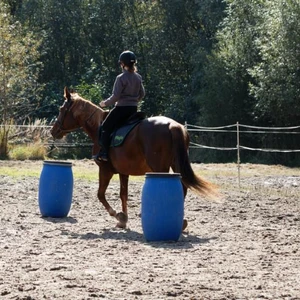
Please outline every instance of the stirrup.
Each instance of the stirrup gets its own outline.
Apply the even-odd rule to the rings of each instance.
[[[96,155],[94,155],[91,157],[95,160],[100,161],[108,161],[108,156],[106,152],[101,152]]]
[[[107,153],[103,152],[104,153],[100,153],[98,159],[104,161],[108,161],[108,157]]]

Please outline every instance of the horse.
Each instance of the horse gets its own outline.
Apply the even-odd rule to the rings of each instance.
[[[183,190],[185,199],[188,188],[201,195],[211,196],[215,194],[216,190],[214,185],[194,173],[188,156],[189,138],[188,132],[183,125],[170,118],[163,116],[155,116],[144,119],[132,129],[121,146],[109,148],[109,161],[95,161],[99,168],[99,179],[98,198],[109,214],[117,219],[117,227],[125,228],[128,221],[127,201],[128,199],[128,183],[130,175],[139,176],[145,175],[148,172],[170,172],[170,167],[174,173],[180,173]],[[99,127],[109,113],[90,101],[83,98],[78,94],[70,91],[65,86],[64,93],[64,102],[60,109],[59,114],[50,131],[54,139],[60,139],[69,133],[80,128],[89,136],[93,143],[92,152],[93,156],[100,151],[99,141]],[[120,197],[122,205],[122,211],[118,213],[110,206],[105,197],[105,193],[110,181],[114,174],[119,174],[120,188]],[[187,221],[184,220],[183,230],[187,225]]]

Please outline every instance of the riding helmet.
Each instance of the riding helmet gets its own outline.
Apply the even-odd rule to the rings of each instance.
[[[128,66],[129,65],[134,64],[132,63],[136,63],[136,57],[134,53],[130,51],[127,50],[127,51],[122,52],[120,56],[119,57],[119,63],[123,62],[124,64]]]

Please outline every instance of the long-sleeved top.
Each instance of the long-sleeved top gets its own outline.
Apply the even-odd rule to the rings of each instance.
[[[124,69],[123,73],[119,74],[116,79],[113,88],[112,94],[109,98],[104,101],[106,106],[114,105],[117,106],[137,106],[139,101],[145,96],[145,90],[142,81],[142,76],[135,72],[130,72]]]

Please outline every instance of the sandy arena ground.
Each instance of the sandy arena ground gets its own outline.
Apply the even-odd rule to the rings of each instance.
[[[72,208],[68,217],[63,219],[41,218],[37,199],[39,178],[32,177],[15,179],[0,173],[0,299],[7,299],[148,299],[273,299],[300,299],[300,170],[281,167],[270,167],[258,165],[243,165],[241,171],[241,190],[239,191],[236,175],[232,176],[236,167],[234,164],[223,165],[192,165],[196,169],[210,170],[212,175],[205,178],[218,184],[224,197],[223,202],[217,203],[201,199],[191,192],[187,196],[185,206],[185,216],[189,223],[187,232],[182,235],[178,242],[146,242],[144,238],[139,215],[143,181],[130,181],[129,190],[129,217],[128,230],[115,229],[116,221],[109,216],[97,199],[97,182],[91,182],[75,179]],[[118,181],[112,181],[107,192],[107,199],[116,210],[120,212],[119,187]],[[10,162],[0,161],[0,167],[11,164],[22,166],[39,165],[42,170],[42,162]],[[78,161],[75,165],[86,164],[88,169],[90,163]]]

